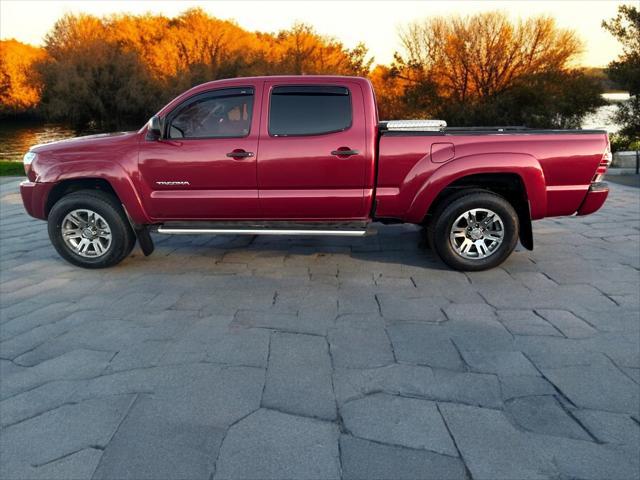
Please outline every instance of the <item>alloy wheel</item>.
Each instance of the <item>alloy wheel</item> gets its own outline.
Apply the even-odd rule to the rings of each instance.
[[[503,221],[498,214],[491,210],[482,208],[475,208],[467,211],[461,214],[453,223],[450,234],[450,242],[455,252],[463,258],[474,260],[487,258],[497,251],[500,246],[503,242],[505,233]]]
[[[67,246],[75,253],[83,257],[94,258],[103,256],[110,248],[112,241],[112,236],[110,227],[106,220],[100,215],[94,211],[87,209],[75,209],[67,214],[64,218],[61,225],[62,238]]]

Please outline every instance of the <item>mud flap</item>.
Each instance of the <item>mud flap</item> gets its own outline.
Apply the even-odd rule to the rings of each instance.
[[[152,238],[147,227],[135,227],[134,230],[138,240],[138,242],[144,255],[148,256],[152,254],[155,248]]]
[[[132,219],[128,213],[125,205],[122,203],[122,207],[129,222],[129,223],[135,234],[144,256],[148,256],[152,254],[155,248],[154,244],[149,232],[149,227],[142,225],[137,225]]]
[[[529,203],[519,202],[516,208],[519,220],[519,239],[522,246],[528,250],[533,250],[533,237],[532,224]]]

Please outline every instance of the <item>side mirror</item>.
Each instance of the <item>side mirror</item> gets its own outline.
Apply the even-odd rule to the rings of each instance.
[[[147,139],[152,140],[159,140],[162,136],[162,124],[161,119],[157,116],[152,116],[148,123],[147,134]]]

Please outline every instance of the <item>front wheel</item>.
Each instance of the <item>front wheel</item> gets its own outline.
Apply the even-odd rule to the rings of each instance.
[[[435,252],[448,265],[456,270],[471,271],[486,270],[500,265],[512,252],[516,246],[519,234],[519,224],[517,214],[509,202],[497,195],[487,192],[474,192],[457,198],[437,211],[430,226],[430,235]]]
[[[48,233],[53,246],[62,257],[74,265],[86,268],[103,268],[115,265],[123,260],[132,250],[135,244],[135,236],[118,201],[112,196],[104,192],[92,190],[83,190],[66,195],[54,205],[48,217]]]

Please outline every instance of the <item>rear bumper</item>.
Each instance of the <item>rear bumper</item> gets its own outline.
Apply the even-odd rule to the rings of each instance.
[[[20,192],[25,209],[29,215],[36,218],[46,220],[46,213],[45,208],[48,195],[53,185],[52,183],[39,183],[27,181],[23,181],[20,185]]]
[[[587,215],[593,213],[601,208],[608,196],[609,190],[608,185],[602,181],[591,185],[583,202],[577,211],[577,215]]]

